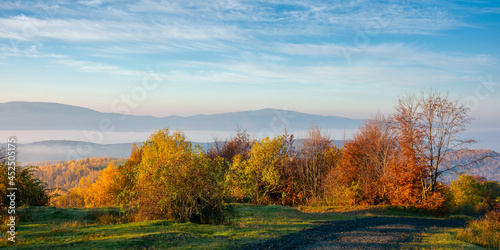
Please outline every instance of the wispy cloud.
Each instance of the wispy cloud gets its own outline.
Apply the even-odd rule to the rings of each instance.
[[[256,84],[273,86],[290,83],[299,86],[314,84],[329,86],[353,84],[370,86],[403,83],[418,85],[418,81],[441,82],[456,81],[461,82],[469,80],[469,75],[499,66],[494,55],[464,51],[450,52],[426,49],[413,42],[413,37],[437,37],[449,31],[465,27],[478,27],[460,14],[470,9],[472,13],[497,12],[495,8],[482,8],[448,2],[422,1],[378,1],[358,0],[354,1],[276,0],[266,1],[250,0],[185,1],[181,0],[156,1],[148,0],[118,2],[102,0],[81,0],[76,2],[68,0],[43,1],[33,5],[29,2],[7,0],[0,2],[0,41],[4,42],[0,49],[0,58],[44,56],[49,57],[48,61],[84,72],[135,76],[143,74],[138,67],[152,61],[169,65],[165,77],[184,82]],[[371,42],[359,45],[354,42],[358,33],[372,37]],[[22,41],[26,45],[24,50],[8,46],[10,41]]]
[[[27,40],[46,38],[75,42],[102,41],[144,41],[157,42],[172,39],[191,40],[236,39],[248,36],[263,36],[321,34],[334,34],[356,30],[375,29],[381,33],[410,34],[424,34],[466,26],[459,17],[438,5],[422,5],[418,2],[408,1],[400,3],[389,2],[351,1],[344,3],[334,3],[318,1],[308,1],[270,2],[227,0],[219,1],[155,1],[145,0],[128,4],[117,4],[94,0],[92,1],[81,1],[73,7],[70,2],[49,2],[35,7],[17,2],[5,2],[0,5],[0,9],[24,10],[35,11],[42,8],[46,13],[42,15],[19,15],[0,18],[0,37]],[[94,8],[102,5],[106,7]]]
[[[49,53],[44,53],[39,51],[37,45],[29,44],[28,45],[24,44],[22,45],[24,46],[17,46],[19,45],[15,43],[13,44],[8,44],[10,43],[4,44],[0,43],[0,58],[18,57],[35,58],[62,58],[66,56],[57,54]]]
[[[237,39],[236,32],[232,32],[230,27],[216,27],[188,26],[173,24],[160,24],[128,23],[112,21],[100,21],[69,19],[56,19],[44,20],[20,15],[10,18],[0,18],[0,37],[35,41],[41,39],[52,39],[75,42],[110,41],[129,42],[133,41],[168,42],[171,40],[187,40],[194,41],[220,39]]]
[[[121,75],[132,76],[144,75],[144,72],[122,69],[121,67],[114,65],[110,65],[102,63],[86,61],[75,60],[71,59],[60,59],[52,61],[55,63],[71,67],[76,69],[82,72],[95,73],[101,73]]]

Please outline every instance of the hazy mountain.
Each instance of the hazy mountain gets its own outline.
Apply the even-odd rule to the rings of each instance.
[[[463,150],[458,153],[459,158],[451,157],[444,163],[446,164],[448,163],[452,166],[460,165],[464,165],[475,161],[484,157],[489,156],[483,162],[476,165],[471,165],[471,167],[461,172],[470,175],[475,176],[475,175],[484,177],[490,180],[495,180],[500,181],[500,154],[492,150],[476,149],[470,150]],[[452,181],[457,179],[457,175],[446,175],[441,178],[443,182],[448,183]]]
[[[172,129],[193,130],[234,131],[236,126],[252,131],[261,131],[267,129],[274,130],[286,128],[290,131],[305,130],[314,124],[326,129],[350,129],[357,128],[361,120],[335,116],[328,116],[314,115],[291,111],[272,109],[226,113],[210,115],[198,115],[186,117],[176,116],[163,117],[127,115],[112,113],[104,113],[85,108],[55,103],[27,102],[0,103],[0,116],[4,122],[0,123],[0,130],[87,130],[100,129],[101,124],[105,124],[105,128],[112,128],[111,130],[116,132],[147,131],[153,131],[167,126]]]

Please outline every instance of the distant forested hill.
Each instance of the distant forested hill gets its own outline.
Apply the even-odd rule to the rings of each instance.
[[[90,182],[96,179],[99,171],[103,169],[113,161],[115,165],[119,165],[125,161],[110,157],[99,157],[97,158],[88,158],[63,162],[43,162],[39,163],[38,169],[35,173],[35,176],[48,184],[48,188],[60,188],[68,190],[77,186],[81,178],[87,178]]]
[[[485,161],[484,165],[481,166],[473,169],[468,172],[471,175],[477,175],[485,177],[489,180],[495,180],[500,181],[500,154],[493,151],[487,150],[476,150],[481,154],[485,154],[488,153],[492,157]]]
[[[475,175],[484,177],[489,180],[493,180],[500,181],[500,154],[494,151],[490,150],[474,149],[475,150],[460,151],[459,156],[459,160],[455,159],[451,159],[450,162],[451,165],[459,165],[468,163],[481,158],[485,156],[491,156],[481,164],[472,167],[468,171],[464,172],[469,175],[475,176]],[[456,176],[450,176],[448,175],[443,178],[444,183],[448,183],[452,180],[456,180]]]

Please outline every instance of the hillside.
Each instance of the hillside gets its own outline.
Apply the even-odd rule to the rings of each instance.
[[[468,155],[469,159],[474,159],[474,157],[485,155],[490,155],[492,158],[488,158],[481,166],[474,168],[466,172],[470,175],[476,175],[484,177],[489,180],[493,180],[500,181],[500,154],[496,152],[489,150],[474,150],[477,152],[473,153],[472,152]]]
[[[475,176],[475,175],[484,177],[489,180],[493,180],[500,181],[500,154],[494,151],[490,150],[480,150],[476,149],[474,150],[461,151],[459,155],[461,159],[452,159],[449,161],[451,165],[461,165],[466,164],[473,161],[485,156],[490,156],[484,162],[472,166],[467,170],[463,172],[469,175]],[[449,175],[442,178],[445,183],[450,183],[450,181],[455,180],[457,176],[449,176]]]

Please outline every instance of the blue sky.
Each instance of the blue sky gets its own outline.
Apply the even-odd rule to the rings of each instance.
[[[235,0],[213,1],[107,1],[103,0],[77,1],[16,1],[2,0],[0,4],[0,102],[17,101],[34,101],[57,102],[91,108],[99,111],[161,116],[206,114],[266,108],[278,108],[325,115],[339,115],[354,118],[366,118],[378,111],[390,113],[399,96],[432,88],[461,96],[470,101],[477,124],[497,124],[500,104],[500,1],[241,1]]]

